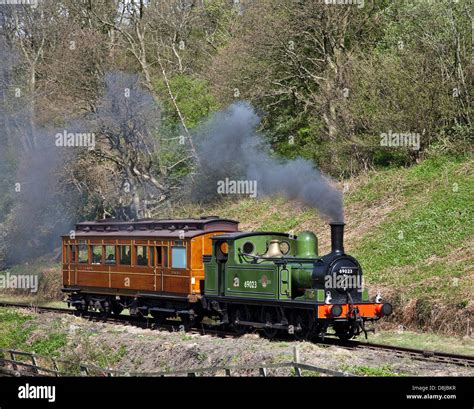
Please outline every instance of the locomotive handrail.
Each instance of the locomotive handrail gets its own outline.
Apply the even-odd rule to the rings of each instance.
[[[243,252],[239,247],[238,250],[238,255],[240,256],[252,258],[255,260],[269,261],[273,261],[277,264],[288,264],[289,262],[304,263],[308,263],[316,261],[321,261],[322,259],[321,257],[311,258],[286,257],[282,256],[283,257],[265,257],[262,255],[255,255]]]

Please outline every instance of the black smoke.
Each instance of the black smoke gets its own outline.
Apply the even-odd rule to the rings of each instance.
[[[271,154],[270,146],[256,130],[261,120],[254,110],[249,104],[241,102],[232,105],[224,111],[219,112],[212,116],[206,124],[201,127],[198,133],[199,147],[200,171],[193,181],[192,195],[200,200],[207,201],[217,198],[217,182],[225,179],[257,181],[257,196],[266,196],[276,194],[282,194],[290,199],[300,201],[305,205],[316,209],[325,217],[333,221],[343,221],[343,202],[342,193],[335,186],[332,180],[320,172],[310,161],[299,158],[295,160],[280,160]]]

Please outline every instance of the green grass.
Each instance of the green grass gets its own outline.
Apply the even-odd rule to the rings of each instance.
[[[457,175],[457,181],[460,191],[454,192],[451,186],[442,183],[434,190],[423,195],[423,200],[417,201],[389,215],[388,219],[379,225],[371,235],[364,238],[362,245],[356,250],[356,255],[364,261],[366,268],[375,274],[388,267],[402,266],[416,263],[433,255],[442,257],[446,255],[474,233],[472,197],[473,190],[467,175]],[[455,175],[450,172],[449,176],[454,179]]]
[[[7,308],[0,308],[0,348],[34,352],[39,355],[57,357],[61,349],[67,345],[67,334],[62,332],[58,325],[51,325],[50,332],[36,339],[32,343],[33,334],[37,327],[35,320],[35,316],[21,311],[14,310]]]
[[[23,296],[17,295],[5,294],[0,291],[0,302],[9,303],[19,304],[23,304],[29,306],[47,307],[62,308],[68,308],[66,303],[61,300],[38,300],[37,298],[29,296]]]
[[[405,331],[383,331],[372,334],[371,333],[368,342],[398,346],[418,349],[461,354],[474,356],[474,339],[466,337],[461,338],[457,337],[450,337],[442,336],[432,333],[422,333],[404,330]],[[363,342],[365,341],[362,337],[359,340]]]
[[[61,265],[56,262],[51,262],[50,257],[42,257],[26,263],[12,266],[6,270],[0,272],[0,276],[4,276],[7,272],[14,276],[30,275],[38,277],[38,287],[36,292],[26,289],[0,289],[0,298],[5,298],[16,297],[26,299],[28,303],[32,302],[38,304],[53,299],[60,299],[62,294],[60,290],[61,286]]]
[[[36,341],[31,345],[31,349],[37,354],[43,356],[49,356],[58,357],[58,351],[67,345],[67,334],[58,332],[47,335],[46,337]]]
[[[5,308],[0,308],[0,348],[7,349],[21,349],[25,344],[34,328],[30,325],[24,325],[30,323],[34,320],[33,316],[29,314]]]
[[[396,376],[400,376],[403,374],[395,373],[391,366],[387,364],[380,367],[371,367],[363,365],[343,365],[341,368],[342,371],[355,375],[360,376],[377,376],[381,377]]]
[[[450,253],[461,247],[474,236],[473,183],[472,175],[467,171],[466,162],[432,160],[408,170],[401,171],[405,176],[405,194],[409,193],[407,204],[389,214],[387,218],[362,239],[353,253],[362,263],[366,276],[370,283],[381,284],[403,289],[404,293],[416,297],[423,295],[433,299],[439,298],[454,300],[462,305],[465,299],[456,299],[465,288],[466,283],[456,286],[451,285],[452,278],[467,279],[465,272],[472,264],[471,256],[464,260],[449,257]]]

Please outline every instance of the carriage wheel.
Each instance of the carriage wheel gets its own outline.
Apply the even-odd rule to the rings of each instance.
[[[124,308],[119,303],[115,302],[113,302],[111,307],[111,311],[114,316],[119,316],[122,312]]]
[[[76,305],[75,308],[74,315],[77,316],[81,316],[85,315],[88,311],[88,307],[87,303],[86,305],[79,304],[81,305]]]
[[[151,311],[150,313],[154,319],[154,322],[156,326],[161,326],[165,323],[167,319],[167,315],[165,313],[158,311]]]

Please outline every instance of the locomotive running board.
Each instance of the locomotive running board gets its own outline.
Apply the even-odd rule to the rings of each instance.
[[[278,329],[287,330],[289,329],[289,325],[283,324],[282,323],[272,324],[256,322],[246,321],[235,321],[234,323],[237,325],[254,326],[252,327],[259,328],[273,328]]]
[[[148,308],[149,311],[165,312],[169,313],[180,314],[187,314],[191,315],[194,314],[194,311],[191,312],[191,310],[179,310],[167,308],[154,307],[152,308]]]

